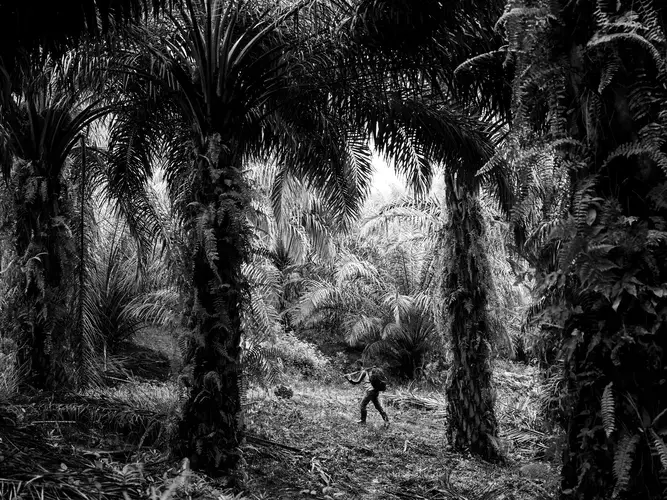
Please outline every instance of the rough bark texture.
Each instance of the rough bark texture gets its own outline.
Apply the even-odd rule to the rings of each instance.
[[[577,258],[575,266],[578,282],[570,308],[578,308],[565,325],[563,340],[570,411],[566,419],[567,445],[563,458],[562,481],[562,498],[582,500],[610,498],[639,499],[665,498],[667,482],[660,482],[660,448],[667,450],[663,439],[652,433],[665,426],[654,419],[667,410],[667,326],[664,319],[667,308],[667,245],[664,237],[654,238],[650,235],[665,229],[667,210],[665,193],[657,194],[653,189],[666,181],[665,173],[654,160],[665,151],[658,137],[664,137],[665,129],[659,114],[665,112],[664,99],[653,100],[653,95],[665,91],[663,67],[660,84],[652,57],[626,40],[606,46],[617,50],[623,68],[599,95],[601,106],[598,117],[583,106],[570,112],[569,133],[595,151],[595,160],[587,162],[590,173],[599,176],[590,195],[600,203],[583,199],[572,206],[575,217],[583,210],[596,209],[598,216],[585,224],[577,223],[577,237],[586,239],[588,247]],[[563,39],[568,55],[572,102],[585,103],[592,87],[602,88],[599,80],[590,76],[604,73],[613,61],[587,49],[587,44],[602,32],[604,23],[592,12],[595,2],[587,2],[590,8],[564,9],[559,13],[565,26],[577,27],[582,35],[579,40]],[[660,27],[649,6],[652,2],[629,7],[619,4],[602,6],[610,23],[623,22],[632,8],[648,37],[664,55],[665,46],[665,25]],[[602,163],[620,148],[642,143],[640,148],[652,153],[623,155],[606,165]],[[603,269],[594,280],[586,279],[590,263]],[[600,245],[611,245],[608,253],[599,256],[589,249]],[[582,174],[574,169],[571,174],[575,186],[582,181]],[[599,122],[597,130],[591,129],[589,115]],[[582,16],[590,16],[586,31]],[[667,465],[667,455],[663,454],[663,464]]]
[[[67,260],[68,250],[68,232],[64,229],[68,218],[63,201],[63,187],[58,175],[53,173],[50,168],[38,162],[22,162],[17,163],[14,199],[16,220],[14,229],[15,247],[21,266],[24,270],[19,288],[24,292],[16,295],[11,308],[17,326],[20,330],[19,336],[24,339],[26,348],[20,351],[19,362],[29,361],[30,370],[27,382],[35,388],[52,390],[66,387],[71,380],[64,370],[64,355],[68,351],[62,323],[59,319],[67,309],[60,289],[63,278],[63,259]]]
[[[192,283],[195,294],[194,314],[198,335],[192,342],[187,362],[192,366],[190,396],[184,406],[178,436],[174,443],[174,451],[180,456],[189,457],[193,469],[203,471],[212,476],[224,475],[235,481],[240,480],[238,467],[241,457],[238,448],[243,439],[243,428],[241,398],[241,311],[246,295],[246,284],[240,268],[248,255],[248,230],[246,218],[250,200],[247,186],[240,171],[228,155],[220,155],[220,137],[215,135],[207,141],[206,160],[199,162],[199,179],[194,192],[196,217],[191,227],[199,233],[194,246]],[[208,165],[218,165],[215,170]]]
[[[667,67],[667,3],[660,1],[621,2],[588,0],[575,2],[550,2],[507,24],[510,44],[522,63],[517,74],[539,92],[516,92],[522,124],[543,135],[545,142],[553,145],[555,161],[567,168],[571,187],[570,211],[548,239],[560,249],[552,255],[558,269],[538,275],[538,287],[552,303],[552,314],[563,325],[559,356],[564,365],[561,422],[567,433],[567,445],[563,453],[562,500],[645,499],[666,498],[667,444],[664,439],[667,411],[667,174],[665,163]],[[512,2],[515,7],[534,7],[534,2]],[[561,146],[566,143],[577,145],[572,148]]]
[[[448,318],[453,352],[453,360],[450,383],[447,389],[449,419],[447,434],[449,443],[457,450],[469,450],[487,460],[496,460],[500,458],[497,442],[498,426],[494,411],[494,390],[492,386],[490,359],[490,335],[487,316],[487,288],[491,283],[490,269],[483,245],[485,230],[479,203],[476,195],[463,189],[456,189],[451,182],[447,193],[448,199],[449,220],[446,228],[448,244],[445,256],[446,274],[443,285],[444,317]]]

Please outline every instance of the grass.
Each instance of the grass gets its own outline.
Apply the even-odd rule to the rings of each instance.
[[[18,383],[20,376],[16,361],[16,347],[13,342],[3,336],[0,331],[0,402],[7,400],[13,394],[17,391]]]
[[[537,372],[531,368],[498,362],[494,375],[498,392],[496,410],[501,426],[502,446],[508,458],[505,464],[491,465],[468,455],[449,451],[445,445],[446,403],[443,393],[423,387],[392,387],[382,396],[392,424],[385,428],[379,414],[370,405],[367,425],[358,425],[358,406],[363,390],[349,384],[334,370],[318,380],[303,381],[298,375],[289,379],[293,397],[285,399],[258,387],[247,393],[245,423],[248,437],[242,448],[247,476],[244,490],[231,492],[220,483],[188,470],[187,464],[168,457],[167,446],[184,394],[175,382],[133,379],[128,383],[75,395],[43,395],[31,398],[13,397],[0,406],[0,498],[9,500],[34,498],[45,499],[178,499],[255,500],[309,498],[328,499],[515,499],[555,498],[558,484],[558,464],[536,460],[554,440],[541,426]],[[166,340],[154,331],[150,338],[141,339],[140,360],[163,358],[148,353],[147,346],[154,346],[171,360],[177,346],[173,337]]]
[[[325,387],[296,382],[291,400],[258,393],[247,411],[247,424],[252,434],[245,449],[249,478],[249,490],[258,498],[289,499],[301,497],[325,498],[386,499],[399,498],[482,498],[483,493],[490,494],[489,498],[513,498],[517,499],[554,498],[550,493],[556,491],[558,471],[546,464],[536,468],[521,470],[527,464],[509,455],[508,463],[501,465],[492,465],[470,456],[446,451],[445,440],[446,416],[441,395],[413,393],[411,398],[405,391],[389,391],[384,400],[392,423],[388,428],[384,426],[378,413],[370,407],[368,423],[364,426],[356,424],[361,391],[354,387],[338,384]],[[254,435],[266,440],[290,446],[297,450],[283,448],[253,439]],[[500,422],[506,426],[510,421]]]

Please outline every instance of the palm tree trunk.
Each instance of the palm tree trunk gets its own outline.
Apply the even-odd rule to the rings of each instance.
[[[449,444],[456,450],[469,450],[487,460],[496,460],[500,458],[497,442],[498,426],[494,411],[494,391],[492,385],[490,359],[490,335],[487,316],[487,287],[492,286],[489,263],[485,253],[484,243],[485,229],[478,197],[465,187],[456,187],[455,180],[448,176],[447,194],[449,221],[446,227],[448,244],[445,256],[447,268],[442,287],[444,316],[447,320],[452,343],[453,361],[450,382],[447,388],[448,411],[449,415],[447,434]]]
[[[63,187],[58,176],[48,176],[48,169],[33,162],[27,162],[19,167],[14,201],[17,218],[15,229],[15,245],[24,273],[22,287],[25,291],[16,304],[17,319],[28,347],[21,357],[22,362],[29,361],[30,370],[29,383],[37,389],[53,389],[67,385],[70,381],[63,370],[62,356],[55,354],[54,350],[65,352],[67,347],[60,345],[64,339],[58,317],[65,305],[59,292],[63,275],[62,257],[65,252],[58,248],[63,244],[62,238],[65,233],[56,220],[63,217],[61,202]]]
[[[249,189],[244,180],[241,171],[227,155],[220,155],[220,139],[218,135],[208,138],[205,159],[199,166],[199,179],[193,191],[198,213],[191,227],[201,229],[193,258],[193,272],[192,283],[196,298],[193,314],[196,318],[198,334],[192,345],[187,361],[192,367],[190,396],[185,405],[177,439],[173,445],[173,451],[179,455],[189,457],[192,469],[204,471],[211,476],[229,475],[233,479],[238,479],[237,471],[240,459],[239,446],[243,440],[241,396],[241,308],[247,297],[245,280],[240,270],[249,253],[247,211],[250,205]],[[218,170],[211,169],[209,165],[218,165]]]
[[[664,320],[667,309],[667,243],[662,232],[667,225],[667,207],[665,200],[664,138],[666,134],[664,89],[665,3],[661,2],[587,2],[549,2],[550,29],[543,29],[544,10],[535,18],[511,24],[508,39],[524,44],[511,50],[525,58],[517,74],[540,90],[536,95],[516,95],[518,114],[532,130],[547,130],[550,144],[574,143],[582,145],[581,150],[556,148],[558,159],[569,168],[571,190],[570,209],[559,233],[554,233],[543,246],[557,242],[560,249],[555,270],[539,269],[537,285],[553,298],[550,315],[563,322],[559,356],[564,365],[560,419],[567,433],[561,476],[561,500],[597,500],[616,498],[631,500],[665,498],[667,453],[662,433],[667,407],[667,325]],[[632,41],[636,33],[645,33],[639,45]],[[562,81],[550,75],[564,75]]]
[[[660,475],[667,463],[664,440],[655,433],[667,409],[665,382],[667,370],[667,328],[662,311],[667,311],[667,266],[667,244],[663,237],[652,241],[651,233],[664,229],[667,218],[664,193],[656,195],[653,187],[665,185],[667,176],[649,154],[632,156],[604,167],[590,162],[589,169],[601,176],[594,186],[594,199],[605,200],[592,224],[577,224],[577,237],[586,240],[589,247],[594,248],[601,243],[613,243],[613,250],[607,253],[605,262],[598,256],[592,264],[604,268],[593,284],[583,281],[588,263],[582,259],[575,260],[576,285],[572,287],[576,300],[566,306],[579,309],[565,324],[561,345],[566,353],[563,378],[568,381],[565,425],[567,433],[567,445],[563,453],[562,500],[602,500],[613,496],[630,500],[665,498],[667,480]],[[666,128],[657,115],[665,106],[632,110],[636,103],[662,88],[662,84],[650,82],[632,89],[633,69],[629,69],[631,76],[616,75],[613,92],[604,93],[603,109],[612,110],[602,121],[607,129],[594,140],[598,161],[609,157],[622,140],[626,147],[639,139],[647,123],[659,128],[656,137],[664,137]],[[570,53],[573,74],[584,74],[583,48],[575,46]],[[580,123],[570,127],[571,135],[583,143],[590,140]],[[590,207],[583,199],[572,206],[572,213],[577,214]],[[581,96],[585,91],[582,82],[572,77],[574,93]],[[633,60],[637,74],[642,73],[643,58],[637,53]],[[659,144],[645,140],[644,147],[662,155]],[[581,180],[577,172],[572,172],[572,185]],[[629,276],[636,288],[624,289]]]

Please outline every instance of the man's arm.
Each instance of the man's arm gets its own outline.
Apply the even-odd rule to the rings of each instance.
[[[367,371],[362,369],[358,372],[354,372],[353,374],[350,374],[347,378],[349,382],[356,385],[357,384],[361,383]],[[355,381],[353,377],[354,373],[358,373],[356,380]]]

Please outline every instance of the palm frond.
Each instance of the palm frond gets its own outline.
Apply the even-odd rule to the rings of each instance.
[[[355,346],[368,343],[375,339],[379,338],[381,333],[382,319],[375,317],[371,317],[363,315],[354,318],[354,321],[348,324],[348,335],[347,339],[351,346]]]

